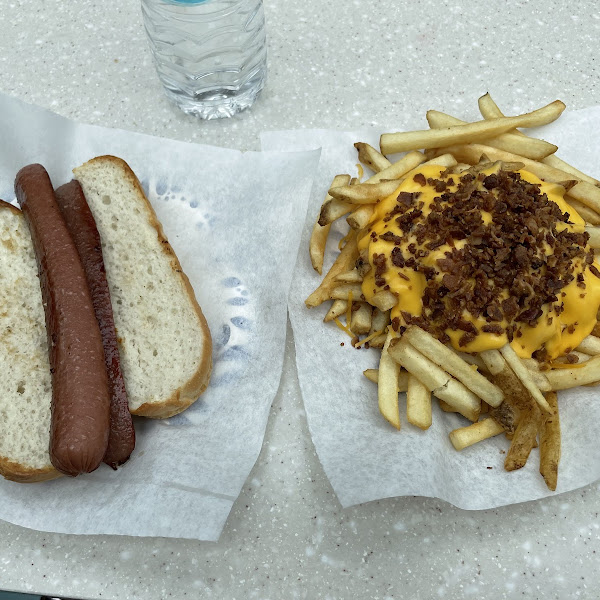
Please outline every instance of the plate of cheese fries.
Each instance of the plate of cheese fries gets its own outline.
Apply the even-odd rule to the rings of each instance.
[[[488,93],[478,100],[482,119],[469,123],[435,110],[427,111],[428,130],[382,134],[379,148],[357,141],[358,175],[338,174],[333,179],[310,237],[309,249],[312,266],[323,278],[305,302],[308,309],[329,302],[325,321],[343,330],[354,348],[377,348],[380,352],[378,368],[365,370],[364,375],[376,385],[380,414],[393,428],[415,427],[425,431],[432,425],[432,404],[464,417],[464,425],[447,432],[456,452],[499,435],[508,439],[503,468],[510,472],[525,466],[533,448],[539,448],[539,471],[549,489],[556,490],[561,452],[560,403],[557,391],[600,384],[600,267],[595,258],[600,245],[600,182],[557,157],[557,146],[527,134],[527,130],[555,122],[566,108],[559,99],[532,112],[507,118]],[[345,219],[347,226],[332,267],[323,274],[325,249],[332,224]],[[399,402],[399,392],[406,392],[406,405]]]

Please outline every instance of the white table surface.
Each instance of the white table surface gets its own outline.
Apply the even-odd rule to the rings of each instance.
[[[179,113],[162,97],[145,40],[137,1],[0,0],[0,90],[80,121],[240,149],[258,149],[260,131],[303,127],[353,129],[371,126],[382,129],[424,124],[424,110],[435,107],[465,118],[476,118],[476,97],[489,90],[507,113],[533,108],[559,97],[572,109],[599,103],[597,50],[600,31],[600,15],[595,2],[479,0],[436,1],[358,0],[265,0],[269,39],[269,78],[265,92],[251,111],[229,121],[205,123]],[[295,370],[292,335],[289,330],[282,386],[273,406],[261,455],[235,505],[219,543],[161,539],[43,534],[0,522],[0,589],[84,598],[133,598],[200,597],[226,599],[337,598],[597,598],[600,492],[598,484],[543,501],[479,512],[465,512],[433,499],[396,498],[342,510],[322,470],[309,437]]]

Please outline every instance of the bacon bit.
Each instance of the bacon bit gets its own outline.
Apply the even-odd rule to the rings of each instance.
[[[414,175],[413,180],[414,181],[423,187],[426,186],[427,182],[425,177],[423,173],[418,173]]]

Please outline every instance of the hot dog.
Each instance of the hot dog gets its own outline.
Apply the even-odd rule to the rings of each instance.
[[[103,342],[105,362],[111,399],[110,420],[110,430],[107,450],[103,461],[114,469],[128,460],[135,446],[135,434],[121,367],[109,287],[106,277],[100,238],[93,216],[80,185],[74,180],[56,189],[55,195],[59,208],[79,254],[82,263]]]
[[[95,470],[102,461],[107,449],[110,421],[110,399],[102,340],[81,260],[57,204],[49,176],[40,164],[25,166],[16,176],[15,192],[31,232],[38,265],[48,335],[50,364],[52,375],[52,409],[50,451],[51,462],[59,471],[71,476]]]

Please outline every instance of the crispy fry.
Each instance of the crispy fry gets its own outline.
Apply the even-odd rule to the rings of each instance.
[[[352,294],[352,298],[359,299],[362,293],[362,289],[360,284],[344,283],[346,284],[338,284],[330,291],[329,295],[329,299],[335,300],[338,299],[345,300],[349,300]]]
[[[377,183],[384,180],[395,180],[400,179],[412,170],[416,168],[420,165],[425,162],[426,158],[421,152],[413,151],[403,156],[403,157],[385,169],[376,174],[370,178],[364,183]]]
[[[520,116],[508,117],[486,120],[440,129],[383,134],[380,140],[381,151],[385,155],[419,149],[438,148],[454,144],[472,143],[491,138],[519,127],[536,127],[550,123],[557,119],[566,107],[562,102],[556,100],[545,107]]]
[[[334,279],[338,282],[349,283],[362,283],[363,278],[360,274],[356,268],[348,271],[340,274]]]
[[[413,375],[409,375],[408,381],[407,398],[407,421],[423,430],[427,429],[431,426],[432,422],[431,393],[424,384],[423,384]]]
[[[318,220],[313,227],[313,229],[309,243],[309,250],[312,266],[320,274],[322,274],[322,270],[324,258],[324,254],[327,240],[331,225],[330,224],[323,226],[319,225]]]
[[[348,213],[353,209],[353,205],[351,203],[341,200],[332,198],[332,199],[323,204],[318,221],[319,226],[325,226],[332,223],[343,216]]]
[[[552,390],[552,388],[545,374],[538,370],[529,369],[529,373],[531,377],[540,391],[544,393],[548,392]]]
[[[354,146],[358,152],[359,161],[371,169],[376,173],[381,171],[390,166],[392,163],[373,147],[366,143],[358,142],[354,144]]]
[[[574,176],[575,178],[597,186],[600,185],[600,181],[582,172],[554,155],[545,157],[542,162],[549,166],[560,170]]]
[[[600,214],[595,211],[587,206],[576,200],[570,197],[569,202],[570,206],[577,211],[577,212],[586,222],[586,224],[593,225],[600,225]]]
[[[337,285],[336,278],[340,273],[348,271],[353,267],[358,255],[356,233],[352,231],[353,235],[348,240],[346,244],[327,274],[325,276],[318,288],[306,299],[305,303],[308,308],[315,307],[330,298],[331,291]]]
[[[360,335],[368,333],[371,327],[372,306],[366,302],[356,302],[353,307],[350,328],[354,334]],[[358,308],[354,309],[358,304]]]
[[[399,392],[406,392],[408,388],[408,381],[409,375],[407,371],[401,370],[398,377],[398,386]],[[363,373],[367,379],[374,383],[378,384],[378,369],[366,369]]]
[[[600,227],[595,227],[585,226],[585,230],[590,236],[588,243],[592,248],[600,248]]]
[[[373,310],[371,328],[369,335],[377,331],[381,331],[385,329],[390,322],[390,315],[389,311],[382,311],[378,308],[374,308]]]
[[[449,153],[441,154],[436,156],[432,157],[428,160],[421,166],[437,165],[447,167],[454,167],[458,164],[454,156]],[[413,176],[413,172],[408,172],[407,177]]]
[[[584,352],[590,356],[594,356],[600,354],[600,338],[593,335],[589,335],[583,340],[577,348],[578,352]]]
[[[503,426],[506,432],[511,434],[515,431],[521,412],[531,410],[535,407],[535,400],[509,366],[499,350],[490,350],[479,353],[482,359],[488,368],[494,383],[504,391],[504,402],[496,408],[491,408],[490,415]]]
[[[487,418],[468,426],[456,429],[450,432],[449,437],[451,442],[455,449],[459,451],[467,447],[500,434],[504,432],[504,428],[491,418]]]
[[[534,399],[541,410],[545,412],[550,412],[550,408],[547,403],[543,395],[529,374],[529,372],[523,364],[510,345],[507,344],[499,350],[500,352],[512,370]]]
[[[374,210],[372,205],[368,204],[364,204],[359,206],[354,210],[351,213],[346,219],[351,228],[357,230],[363,229],[367,226],[372,215]]]
[[[510,471],[522,468],[526,463],[530,453],[535,445],[540,421],[541,414],[538,408],[534,406],[534,410],[526,411],[522,414],[511,443],[510,449],[507,453],[504,466],[507,471]],[[548,401],[545,401],[546,406]]]
[[[387,421],[397,429],[400,430],[401,424],[399,413],[399,400],[398,402],[400,365],[389,355],[388,351],[390,343],[395,337],[393,330],[390,330],[387,335],[386,341],[381,353],[378,374],[378,403],[380,412]]]
[[[479,355],[462,352],[456,350],[452,347],[448,346],[456,355],[469,364],[476,367],[478,371],[483,372],[488,372],[487,367]]]
[[[522,155],[533,160],[539,160],[557,151],[556,146],[545,141],[516,134],[511,132],[508,132],[491,139],[485,140],[485,143],[490,146],[513,153]],[[439,111],[431,110],[427,112],[427,119],[431,128],[440,128],[466,124],[466,122]]]
[[[343,186],[329,189],[329,194],[333,197],[352,204],[372,204],[394,193],[399,186],[401,182],[397,180],[387,180],[376,183],[363,183],[350,186]]]
[[[331,306],[324,319],[324,322],[328,322],[333,320],[339,317],[345,313],[347,309],[348,302],[345,300],[334,300]]]
[[[570,352],[568,356],[563,356],[558,358],[549,365],[552,367],[559,365],[565,365],[571,367],[571,366],[580,365],[590,359],[591,357],[590,355],[585,353],[578,350],[575,350]],[[578,360],[574,363],[573,363],[568,359],[575,356]]]
[[[398,299],[396,295],[391,292],[386,290],[383,290],[375,295],[372,301],[373,304],[382,311],[385,312],[397,305]]]
[[[309,252],[313,268],[320,274],[322,274],[322,270],[324,258],[324,254],[328,236],[330,229],[330,222],[324,225],[320,225],[321,213],[313,228],[309,243]],[[346,185],[350,178],[348,175],[336,175],[333,180],[331,187]],[[330,202],[332,198],[328,193],[323,203],[324,205]],[[321,210],[324,210],[322,205]]]
[[[373,337],[369,342],[369,347],[372,348],[383,348],[385,342],[386,334],[380,334],[380,335]]]
[[[418,351],[404,338],[393,340],[388,349],[389,355],[423,383],[435,396],[445,401],[452,406],[465,417],[473,421],[477,420],[481,405],[480,399],[462,384],[453,378]]]
[[[465,361],[430,334],[418,327],[410,326],[403,335],[406,339],[425,356],[461,382],[474,393],[492,406],[499,406],[505,397],[502,390],[493,384],[475,370],[470,367]]]
[[[447,403],[445,401],[438,398],[438,403],[442,411],[447,412],[453,413],[457,412],[454,408]]]
[[[551,413],[542,417],[539,435],[540,435],[540,473],[543,477],[549,490],[555,491],[557,486],[558,468],[561,452],[561,436],[557,397],[556,393],[552,392],[546,395],[546,399],[551,409]]]
[[[544,372],[544,375],[548,381],[551,390],[556,391],[589,384],[600,381],[600,356],[595,356],[581,366],[576,368],[554,369]]]

